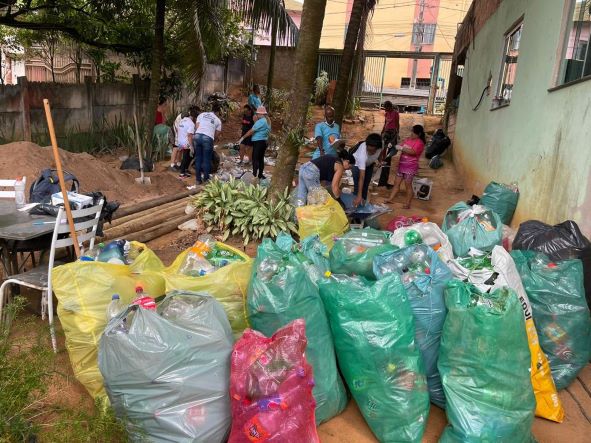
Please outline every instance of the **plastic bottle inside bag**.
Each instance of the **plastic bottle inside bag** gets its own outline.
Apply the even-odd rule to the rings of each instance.
[[[258,272],[258,277],[263,281],[270,281],[279,269],[279,262],[269,257],[267,257],[260,263],[257,270]]]
[[[125,264],[125,260],[124,251],[125,240],[116,240],[109,243],[103,247],[100,251],[97,256],[97,261],[99,261],[114,264]]]
[[[117,317],[120,313],[124,311],[126,307],[122,303],[118,294],[113,294],[111,302],[107,305],[106,314],[107,322],[110,322],[113,318]],[[125,319],[113,330],[116,332],[127,332],[126,320]]]
[[[204,256],[209,252],[210,248],[205,243],[197,242],[189,251],[180,270],[181,273],[190,276],[197,277],[206,275],[215,271],[216,269]]]

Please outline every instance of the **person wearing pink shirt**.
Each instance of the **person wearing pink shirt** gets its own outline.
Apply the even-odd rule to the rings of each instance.
[[[386,203],[393,203],[393,200],[400,190],[402,181],[404,180],[406,189],[406,201],[403,207],[405,210],[410,208],[413,195],[412,188],[412,181],[418,172],[419,166],[419,159],[425,148],[426,140],[424,129],[422,125],[414,125],[411,132],[411,136],[400,144],[396,146],[397,150],[401,152],[398,169],[393,189]]]

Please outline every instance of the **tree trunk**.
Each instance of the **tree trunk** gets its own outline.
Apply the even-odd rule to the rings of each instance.
[[[160,82],[162,65],[164,56],[164,24],[165,18],[166,0],[156,0],[156,11],[154,31],[155,32],[152,53],[151,77],[150,84],[148,101],[145,119],[147,123],[145,127],[147,132],[151,141],[151,135],[155,120],[158,105],[160,90]]]
[[[348,88],[350,83],[352,67],[361,24],[367,0],[354,0],[348,25],[343,52],[340,60],[339,69],[333,102],[333,106],[335,109],[335,121],[341,126],[347,102]]]
[[[369,11],[366,10],[363,15],[358,36],[357,44],[352,66],[352,70],[349,85],[347,89],[346,106],[345,114],[350,118],[354,118],[355,108],[355,101],[358,91],[359,84],[363,82],[365,64],[364,63],[364,49],[366,33],[367,21]]]
[[[268,107],[271,108],[272,106],[272,94],[274,75],[274,71],[276,52],[277,43],[278,21],[278,16],[273,17],[271,35],[271,43],[270,52],[268,73],[267,80],[267,85],[266,102]]]
[[[291,186],[301,144],[307,121],[307,116],[317,65],[318,52],[327,0],[305,0],[303,7],[300,31],[295,57],[295,62],[293,68],[293,81],[291,91],[291,97],[283,115],[284,127],[284,134],[272,180],[270,192],[271,197],[282,193]]]

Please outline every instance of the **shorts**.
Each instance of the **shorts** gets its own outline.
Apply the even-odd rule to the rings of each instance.
[[[253,147],[253,143],[251,137],[244,138],[241,144],[249,147]]]
[[[404,180],[408,182],[413,180],[417,173],[416,172],[412,173],[396,172],[397,177],[403,178]]]

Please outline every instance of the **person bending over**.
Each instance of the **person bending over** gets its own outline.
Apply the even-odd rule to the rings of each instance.
[[[355,164],[352,168],[352,173],[354,181],[354,190],[353,192],[356,197],[353,203],[355,207],[367,201],[368,189],[373,175],[374,165],[378,162],[382,149],[382,139],[380,135],[376,133],[372,133],[367,136],[365,142],[358,143],[356,147],[352,148],[351,152],[355,160]]]

